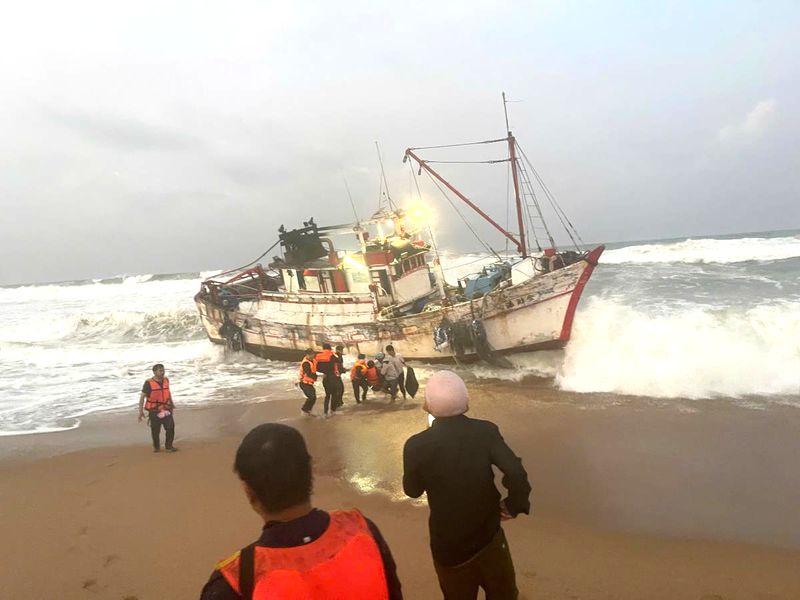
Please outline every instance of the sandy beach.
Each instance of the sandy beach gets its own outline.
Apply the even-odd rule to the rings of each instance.
[[[531,513],[505,525],[524,599],[800,599],[800,483],[795,462],[800,453],[800,412],[788,407],[745,408],[726,401],[656,401],[640,398],[566,394],[535,378],[516,383],[490,381],[471,385],[472,417],[495,420],[511,447],[521,456],[533,487]],[[378,524],[393,551],[407,599],[440,598],[428,548],[427,505],[404,498],[400,486],[403,441],[427,424],[420,398],[401,407],[374,400],[334,419],[298,419],[300,399],[289,396],[282,400],[176,411],[179,454],[152,454],[147,427],[136,423],[135,411],[98,415],[71,432],[2,438],[0,468],[0,575],[3,598],[40,599],[178,600],[196,598],[216,562],[256,538],[261,525],[248,506],[230,466],[240,437],[259,422],[282,420],[295,425],[304,433],[315,461],[315,504],[321,508],[358,507]]]

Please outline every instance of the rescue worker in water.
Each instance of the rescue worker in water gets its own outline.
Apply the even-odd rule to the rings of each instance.
[[[325,391],[325,396],[323,408],[324,413],[323,417],[334,416],[338,407],[338,395],[339,387],[342,383],[340,378],[339,365],[339,357],[333,352],[329,343],[324,343],[322,351],[316,355],[315,359],[318,373],[323,373],[323,387]]]
[[[305,351],[305,356],[301,362],[300,367],[298,386],[304,394],[306,399],[301,409],[303,415],[308,416],[312,416],[311,412],[316,401],[316,392],[314,386],[317,376],[317,366],[314,358],[316,353],[310,348]]]
[[[174,412],[174,404],[172,398],[168,379],[166,378],[164,365],[159,363],[154,365],[152,369],[154,376],[144,383],[139,400],[139,423],[145,416],[145,409],[148,415],[148,420],[151,430],[154,452],[160,452],[160,430],[163,425],[165,432],[165,449],[169,452],[177,452],[178,448],[173,445],[175,435]]]
[[[234,467],[253,510],[262,518],[265,524],[258,540],[219,563],[201,593],[201,600],[238,600],[295,599],[316,600],[402,600],[402,592],[392,555],[378,528],[357,509],[328,512],[313,507],[311,501],[313,478],[311,462],[304,439],[297,430],[284,424],[268,423],[257,426],[246,435],[236,453]]]
[[[363,354],[359,354],[351,370],[350,375],[355,399],[357,404],[366,400],[367,392],[369,386],[367,376],[368,367],[366,361],[366,356]]]

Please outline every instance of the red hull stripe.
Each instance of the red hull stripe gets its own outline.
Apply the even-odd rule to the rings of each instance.
[[[572,327],[577,306],[585,286],[593,272],[595,266],[597,265],[599,258],[605,249],[605,245],[601,245],[590,252],[585,259],[588,264],[581,275],[577,284],[572,293],[565,317],[560,337],[560,340],[565,343],[570,339]]]

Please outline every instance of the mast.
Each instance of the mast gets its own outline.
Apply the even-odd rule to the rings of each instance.
[[[518,249],[523,259],[527,257],[527,247],[525,241],[525,233],[521,199],[520,195],[517,169],[516,146],[515,139],[509,127],[505,92],[502,93],[506,126],[508,137],[507,137],[509,148],[509,157],[511,164],[513,182],[515,193],[515,197],[519,230],[519,240]]]

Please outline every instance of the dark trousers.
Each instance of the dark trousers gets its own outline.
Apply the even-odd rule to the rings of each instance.
[[[154,449],[160,449],[160,430],[163,424],[165,432],[165,446],[167,449],[172,448],[175,434],[175,429],[174,420],[172,414],[162,419],[158,417],[158,411],[153,410],[149,412],[149,423],[151,428],[152,440]]]
[[[406,389],[404,384],[405,378],[404,371],[403,373],[402,370],[397,379],[397,384],[398,388],[404,399],[407,397]]]
[[[358,404],[366,400],[367,393],[368,389],[368,385],[367,381],[363,380],[353,380],[352,385],[355,399]],[[359,390],[361,390],[361,398],[359,395]]]
[[[300,382],[299,385],[305,396],[307,398],[302,407],[302,412],[310,413],[314,406],[316,401],[316,393],[314,385]]]
[[[341,377],[337,377],[335,381],[336,385],[335,390],[333,405],[332,406],[333,410],[337,410],[339,408],[344,405],[343,398],[344,392],[345,390],[344,383]]]
[[[335,411],[337,407],[335,402],[331,406],[331,402],[335,397],[338,386],[335,377],[323,378],[323,387],[325,391],[324,408],[324,413],[328,415],[329,409]]]
[[[484,589],[487,600],[516,600],[518,596],[512,559],[506,538],[501,528],[491,542],[467,563],[454,567],[444,567],[433,562],[445,600],[477,600],[479,587]]]

